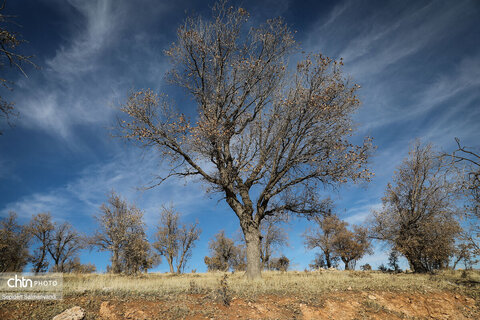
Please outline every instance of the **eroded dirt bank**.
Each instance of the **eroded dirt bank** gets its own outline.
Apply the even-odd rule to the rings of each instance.
[[[230,306],[225,306],[222,297],[209,294],[185,294],[161,298],[149,297],[122,298],[116,297],[86,295],[66,298],[60,301],[30,302],[0,302],[0,319],[51,319],[56,315],[73,306],[79,306],[85,310],[85,319],[103,319],[107,320],[124,319],[269,319],[433,319],[480,319],[480,303],[472,298],[462,294],[449,292],[407,293],[379,292],[348,292],[336,292],[305,298],[274,295],[260,296],[255,299],[230,297]]]

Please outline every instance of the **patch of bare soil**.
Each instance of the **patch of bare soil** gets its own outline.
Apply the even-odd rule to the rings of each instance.
[[[336,292],[307,298],[280,296],[262,296],[255,299],[233,298],[228,306],[219,301],[212,299],[211,295],[187,294],[164,298],[147,297],[143,298],[118,298],[103,296],[68,297],[61,301],[27,302],[0,301],[0,319],[51,319],[57,314],[74,306],[79,306],[86,311],[85,319],[115,320],[120,319],[142,320],[157,319],[189,319],[193,320],[208,319],[311,319],[446,319],[480,319],[480,303],[467,296],[450,292],[410,293],[372,292]]]

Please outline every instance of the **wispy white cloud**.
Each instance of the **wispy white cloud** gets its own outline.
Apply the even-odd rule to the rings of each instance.
[[[161,83],[166,66],[159,45],[165,44],[165,38],[156,34],[146,33],[144,24],[150,23],[154,17],[161,18],[169,7],[164,4],[153,4],[151,0],[142,0],[141,4],[147,7],[153,7],[151,11],[140,9],[132,11],[134,4],[128,1],[94,0],[83,1],[75,0],[66,1],[50,0],[50,4],[56,7],[67,16],[68,23],[61,33],[65,40],[55,49],[53,57],[47,57],[43,63],[39,63],[42,69],[32,73],[29,79],[20,79],[17,83],[19,90],[14,91],[14,100],[20,113],[19,124],[30,129],[38,129],[64,141],[69,145],[77,146],[81,143],[75,133],[78,127],[90,125],[93,130],[111,125],[115,111],[112,105],[124,99],[129,89],[136,88],[147,83],[156,89]],[[123,36],[129,34],[128,39]]]
[[[346,213],[346,217],[343,219],[350,224],[359,225],[361,225],[365,223],[371,215],[372,211],[377,210],[379,210],[382,206],[383,205],[380,202],[374,203],[358,206],[353,205]]]
[[[76,178],[62,186],[43,192],[39,192],[26,196],[6,205],[0,212],[4,217],[10,210],[18,213],[20,217],[27,219],[33,214],[44,212],[50,212],[55,218],[64,219],[74,216],[88,219],[98,213],[100,205],[105,202],[110,191],[114,190],[127,199],[130,203],[134,203],[145,212],[145,220],[149,226],[157,222],[161,205],[172,203],[178,211],[185,215],[197,214],[201,212],[214,211],[217,207],[217,202],[207,198],[200,184],[193,181],[186,181],[172,179],[153,189],[141,191],[140,187],[147,185],[152,179],[153,175],[161,172],[165,172],[165,168],[159,165],[156,155],[140,158],[138,152],[125,152],[108,161],[86,167]]]
[[[480,88],[480,54],[476,54],[463,58],[450,72],[441,74],[436,79],[430,80],[432,82],[427,87],[420,91],[412,91],[408,98],[411,102],[407,105],[399,101],[394,101],[385,94],[381,94],[381,89],[368,89],[367,98],[372,102],[378,100],[379,104],[368,107],[374,108],[377,112],[361,112],[362,130],[367,131],[390,124],[401,122],[406,122],[430,115],[434,110],[445,106],[446,102],[451,105],[441,112],[445,115],[442,117],[459,130],[471,128],[470,125],[466,127],[460,124],[466,119],[461,113],[462,105],[470,108],[470,113],[474,111],[470,106],[471,100],[477,98],[477,93]],[[452,117],[453,113],[457,113],[457,117]],[[384,91],[389,93],[389,88]],[[470,101],[465,102],[465,99],[470,99]],[[382,88],[382,84],[378,84]]]
[[[70,77],[77,77],[79,73],[90,71],[96,68],[96,56],[108,47],[115,39],[118,34],[118,30],[122,28],[120,24],[121,10],[122,6],[115,5],[114,1],[104,0],[83,1],[75,0],[69,0],[68,3],[75,8],[84,20],[80,22],[81,28],[75,31],[72,40],[58,48],[56,54],[53,58],[45,61],[49,68],[58,76],[68,81]]]

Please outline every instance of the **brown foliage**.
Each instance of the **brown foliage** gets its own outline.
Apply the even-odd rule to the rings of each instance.
[[[279,271],[286,272],[287,271],[290,264],[290,261],[286,256],[282,255],[281,257],[277,258],[273,258],[271,264],[271,269]]]
[[[335,266],[339,256],[334,251],[334,243],[335,237],[344,227],[343,222],[339,219],[337,215],[333,214],[330,211],[322,216],[315,217],[314,220],[319,227],[314,230],[307,230],[304,234],[306,247],[310,249],[319,248],[323,254],[317,258],[324,258],[324,263],[318,261],[313,265],[321,265],[323,264],[328,268]]]
[[[397,250],[406,257],[410,264],[410,268],[416,272],[425,272],[440,268],[445,267],[454,252],[454,242],[461,229],[455,218],[458,210],[455,206],[456,190],[455,185],[449,178],[444,169],[441,158],[434,152],[431,145],[421,146],[417,140],[407,157],[397,170],[392,184],[388,184],[384,198],[382,199],[383,207],[380,211],[374,212],[373,231],[374,237],[388,242]]]
[[[72,258],[74,259],[70,259],[65,262],[63,266],[63,272],[68,273],[81,273],[83,274],[88,273],[92,273],[96,272],[96,267],[95,265],[90,263],[86,264],[81,263],[79,258],[77,257]]]
[[[133,205],[130,205],[118,195],[112,192],[108,200],[108,204],[102,204],[100,209],[102,213],[97,217],[100,227],[90,241],[92,245],[97,247],[103,251],[109,251],[112,253],[111,262],[112,262],[111,269],[113,273],[125,272],[131,274],[142,270],[146,270],[158,261],[157,257],[153,255],[144,230],[143,212]]]
[[[312,230],[308,230],[304,233],[306,248],[320,248],[323,254],[318,257],[324,259],[324,262],[316,261],[313,266],[323,265],[328,268],[336,266],[336,262],[340,259],[344,262],[346,270],[353,268],[354,269],[356,261],[360,259],[366,254],[371,253],[371,244],[367,236],[367,229],[353,225],[353,232],[347,229],[348,223],[339,219],[337,215],[332,213],[330,209],[325,215],[316,217],[314,220],[319,228]]]
[[[225,236],[224,230],[223,230],[215,235],[215,239],[210,240],[209,244],[210,252],[211,257],[205,257],[204,261],[209,271],[213,271],[217,270],[222,271],[228,271],[230,267],[233,270],[238,271],[245,270],[246,264],[245,257],[245,253],[244,249],[240,246],[236,246],[233,240]]]
[[[16,271],[21,272],[28,262],[29,256],[28,246],[32,235],[28,231],[28,229],[18,224],[16,220],[16,215],[14,212],[10,212],[8,216],[4,218],[0,222],[0,272],[12,272]]]
[[[162,151],[165,157],[172,165],[171,173],[160,181],[172,176],[195,176],[204,180],[212,192],[219,192],[238,217],[247,244],[248,278],[260,277],[261,265],[260,223],[266,217],[284,213],[313,214],[320,210],[317,192],[319,185],[335,185],[351,181],[369,180],[371,173],[365,168],[371,148],[370,139],[366,139],[363,145],[357,146],[347,142],[353,131],[351,115],[359,107],[359,100],[355,94],[358,86],[348,83],[341,71],[342,62],[333,60],[320,54],[308,56],[291,72],[286,64],[289,54],[296,50],[293,34],[281,19],[272,19],[244,34],[248,14],[245,10],[228,7],[225,1],[214,5],[212,19],[190,18],[178,29],[177,40],[166,53],[171,59],[173,67],[168,77],[172,83],[184,88],[192,96],[198,107],[198,116],[194,122],[176,111],[166,99],[150,90],[142,90],[131,94],[122,110],[129,118],[118,121],[122,137]],[[252,188],[256,188],[260,192],[251,193]]]
[[[345,227],[349,225],[345,222],[343,222],[343,228],[339,230],[335,237],[333,244],[333,248],[336,253],[345,264],[345,270],[355,269],[355,265],[358,260],[362,258],[366,254],[371,254],[371,244],[369,240],[367,235],[368,233],[366,228],[361,227],[357,226],[353,226],[353,231],[349,230]]]

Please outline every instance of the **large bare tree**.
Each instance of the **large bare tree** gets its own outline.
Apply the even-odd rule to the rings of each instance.
[[[387,185],[385,195],[382,199],[383,207],[378,211],[373,212],[374,219],[372,229],[375,238],[389,242],[393,248],[406,257],[412,270],[416,272],[425,272],[444,267],[448,264],[449,259],[455,252],[455,240],[461,229],[455,217],[458,213],[458,209],[455,205],[457,194],[456,184],[448,175],[442,162],[442,158],[434,151],[431,145],[422,146],[418,140],[411,149],[408,156],[397,169],[392,183]]]
[[[24,55],[19,52],[18,48],[24,41],[17,33],[7,30],[7,24],[15,17],[4,14],[5,5],[6,1],[3,1],[0,8],[0,70],[4,69],[7,66],[12,67],[16,69],[26,76],[23,65],[28,64],[36,66],[31,60],[32,57]],[[17,114],[14,109],[14,103],[5,100],[1,95],[0,97],[0,119],[4,118],[9,124],[10,117],[18,115]],[[5,89],[12,90],[11,81],[7,80],[2,74],[0,77],[0,83]],[[0,130],[0,136],[2,133]]]
[[[164,95],[146,89],[132,93],[121,109],[128,117],[119,120],[120,135],[145,147],[151,147],[162,152],[165,159],[172,164],[170,173],[160,178],[160,182],[169,177],[195,176],[203,180],[209,192],[219,192],[237,216],[246,241],[247,253],[247,277],[251,279],[261,277],[261,222],[267,217],[283,213],[312,214],[319,211],[319,186],[336,185],[350,181],[369,180],[370,172],[365,168],[371,145],[369,138],[360,146],[351,144],[348,139],[354,131],[351,116],[361,103],[355,94],[358,86],[349,83],[341,71],[342,63],[319,54],[310,55],[291,69],[287,63],[291,53],[297,50],[292,32],[280,18],[268,20],[260,26],[247,29],[248,14],[244,9],[229,7],[224,1],[214,5],[212,18],[206,20],[200,17],[187,18],[184,24],[178,29],[176,42],[165,52],[174,66],[167,76],[172,83],[185,89],[191,96],[197,108],[196,118],[192,119],[177,111]]]
[[[155,236],[156,240],[153,244],[153,247],[158,250],[159,254],[163,256],[167,259],[171,273],[175,273],[174,268],[176,264],[176,272],[181,273],[191,255],[191,252],[195,245],[195,243],[199,238],[201,231],[198,227],[198,223],[192,224],[188,226],[184,224],[180,226],[179,221],[179,213],[172,207],[163,207],[161,211],[160,224],[157,229],[157,232]]]

